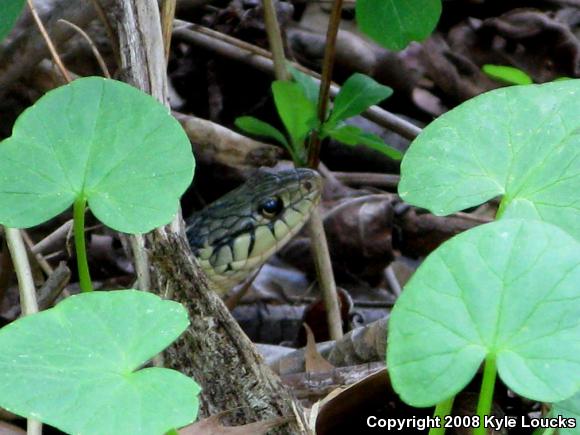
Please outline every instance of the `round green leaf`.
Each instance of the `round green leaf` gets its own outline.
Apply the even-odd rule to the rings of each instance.
[[[406,202],[428,209],[439,216],[480,204],[496,196],[503,195],[502,210],[509,217],[535,217],[560,226],[580,240],[580,115],[580,80],[570,80],[541,85],[515,86],[492,91],[472,99],[443,115],[428,126],[411,145],[402,162],[399,193]]]
[[[356,0],[356,16],[358,25],[361,31],[386,48],[393,50],[402,50],[412,41],[420,41],[429,36],[435,27],[441,14],[441,0]]]
[[[458,393],[473,377],[486,356],[496,359],[499,375],[506,385],[520,395],[537,401],[553,402],[565,399],[580,389],[580,294],[577,289],[580,278],[580,243],[556,226],[538,221],[503,219],[458,235],[434,251],[417,270],[394,307],[389,324],[387,362],[394,388],[408,404],[424,407],[434,405]]]
[[[9,34],[13,27],[16,21],[22,12],[26,0],[0,0],[0,42]]]
[[[57,427],[66,432],[98,435],[109,434],[125,434],[158,435],[174,427],[181,427],[195,420],[199,405],[197,396],[200,390],[194,381],[176,371],[160,368],[137,369],[149,359],[164,349],[182,333],[189,324],[186,310],[178,303],[162,299],[150,293],[133,290],[107,292],[92,292],[70,297],[52,309],[19,319],[0,330],[0,406],[22,416],[34,418]]]
[[[559,417],[569,419],[567,422],[567,427],[563,428],[559,428],[558,433],[560,435],[571,435],[580,433],[580,391],[577,394],[564,401],[553,404],[550,414],[550,417],[555,418]],[[572,426],[572,422],[575,422],[575,426]]]
[[[104,223],[115,230],[131,233],[146,232],[169,222],[176,213],[180,197],[191,182],[193,176],[194,162],[189,141],[178,122],[169,114],[168,109],[146,94],[122,82],[95,77],[80,79],[46,94],[18,118],[11,137],[0,144],[0,223],[13,227],[29,227],[43,222],[65,210],[78,198],[85,197],[94,214]]]

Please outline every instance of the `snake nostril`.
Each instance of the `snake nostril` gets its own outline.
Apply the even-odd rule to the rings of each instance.
[[[312,190],[312,186],[313,187],[311,182],[309,181],[305,181],[304,184],[303,183],[305,189],[310,192]]]

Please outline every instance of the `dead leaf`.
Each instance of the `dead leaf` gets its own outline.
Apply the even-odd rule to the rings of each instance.
[[[332,371],[335,367],[331,364],[318,352],[314,335],[310,327],[305,323],[303,325],[306,331],[307,335],[307,340],[305,354],[305,368],[307,373],[312,373],[327,372]]]
[[[282,425],[290,421],[290,418],[284,417],[277,418],[261,421],[239,426],[223,426],[220,422],[220,418],[226,413],[224,412],[207,418],[185,427],[179,430],[179,435],[257,435],[266,434],[268,430]]]

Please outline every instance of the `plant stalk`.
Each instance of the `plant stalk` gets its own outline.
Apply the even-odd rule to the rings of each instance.
[[[477,414],[480,419],[480,425],[473,431],[474,435],[486,435],[487,431],[483,424],[485,416],[489,416],[491,412],[492,403],[496,377],[497,373],[495,356],[488,356],[485,361],[481,388],[477,408]]]
[[[274,65],[275,76],[277,80],[289,80],[289,75],[286,66],[286,60],[281,32],[274,4],[274,0],[263,0],[264,15],[264,19],[270,50],[271,51]]]
[[[434,418],[438,418],[441,423],[439,427],[434,427],[429,429],[429,435],[444,435],[445,433],[444,421],[445,417],[450,414],[454,403],[455,396],[454,396],[437,404],[433,416]]]
[[[39,16],[34,5],[32,0],[27,0],[28,6],[35,22],[47,45],[52,57],[54,61],[67,83],[70,83],[72,80],[70,75],[64,65],[62,61]]]
[[[176,0],[164,0],[162,4],[161,11],[161,27],[164,46],[165,60],[166,64],[168,63],[170,51],[172,31],[173,31],[173,22],[175,14],[176,8]]]
[[[343,334],[341,314],[327,241],[322,221],[317,207],[312,212],[307,225],[312,245],[312,252],[321,291],[325,306],[330,337],[334,340],[342,338]],[[289,76],[287,71],[282,39],[279,25],[276,17],[273,0],[263,0],[265,23],[274,65],[275,75],[278,80],[288,80]],[[295,154],[290,151],[295,165],[302,163],[297,159]]]
[[[318,117],[321,126],[326,120],[327,109],[328,110],[330,90],[336,50],[336,40],[340,24],[343,0],[334,0],[333,3],[327,30],[326,45],[324,56],[318,105]],[[314,131],[311,137],[308,156],[308,166],[315,169],[318,167],[320,156],[320,148],[321,142],[319,132]]]
[[[82,292],[89,292],[93,290],[89,271],[86,247],[85,238],[85,217],[86,199],[82,198],[75,200],[73,207],[73,228],[76,254],[80,287]]]
[[[36,292],[32,276],[31,268],[22,235],[19,229],[5,227],[5,235],[7,244],[10,251],[13,266],[17,276],[19,286],[21,310],[23,316],[34,314],[38,312],[38,305],[36,297]],[[42,435],[42,423],[34,419],[27,419],[27,435]]]

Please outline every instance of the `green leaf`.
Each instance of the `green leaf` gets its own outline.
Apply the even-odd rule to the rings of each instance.
[[[168,369],[153,367],[138,370],[145,362],[164,349],[184,331],[189,322],[185,309],[178,303],[162,299],[150,293],[133,290],[86,293],[68,298],[52,309],[19,319],[0,330],[0,406],[19,415],[37,419],[69,433],[102,435],[107,434],[161,434],[174,427],[181,427],[194,421],[197,415],[199,387],[193,380],[178,372]]]
[[[435,27],[441,14],[441,0],[357,0],[356,5],[356,18],[360,30],[384,47],[393,50],[402,50],[412,41],[421,41],[429,36]]]
[[[382,101],[392,95],[393,90],[387,86],[381,85],[371,78],[363,74],[355,73],[344,83],[334,101],[334,105],[329,120],[327,121],[330,126],[335,126],[338,122],[357,115],[361,113],[369,107]]]
[[[306,97],[311,101],[316,104],[318,103],[319,94],[320,86],[314,78],[309,75],[304,73],[291,65],[287,67],[295,81],[300,85]]]
[[[18,118],[12,136],[0,144],[0,224],[22,228],[40,224],[68,208],[78,198],[85,197],[94,214],[105,224],[116,230],[131,233],[146,232],[169,222],[176,213],[180,197],[192,181],[194,165],[190,142],[179,124],[169,113],[168,109],[149,96],[124,83],[96,77],[81,78],[46,94]]]
[[[414,406],[424,407],[434,405],[456,394],[471,381],[486,356],[496,359],[499,376],[507,386],[518,394],[536,401],[553,402],[568,398],[580,388],[580,297],[577,284],[580,280],[580,244],[567,233],[553,225],[537,221],[504,219],[467,231],[446,242],[430,255],[415,273],[395,305],[389,321],[387,363],[393,385],[404,401]]]
[[[261,136],[273,139],[285,146],[286,148],[290,148],[288,142],[282,133],[277,129],[271,125],[254,117],[249,116],[237,117],[234,124],[241,130],[252,135]]]
[[[359,145],[363,145],[382,153],[393,159],[400,160],[402,157],[402,153],[388,145],[378,136],[374,134],[366,132],[355,126],[349,125],[345,125],[326,133],[327,135],[347,145],[355,146]]]
[[[562,417],[568,419],[568,424],[566,428],[562,427],[558,429],[558,435],[577,435],[580,431],[580,392],[577,392],[574,396],[562,402],[554,403],[550,413],[550,417],[555,418]],[[573,422],[574,426],[570,426]]]
[[[293,146],[297,151],[304,148],[304,142],[308,133],[317,126],[316,104],[308,99],[300,85],[296,83],[285,81],[275,81],[272,85],[274,99],[279,115],[291,138]]]
[[[484,73],[493,79],[509,84],[514,85],[522,85],[531,84],[534,82],[530,76],[520,69],[508,66],[485,64],[482,69]]]
[[[0,0],[0,42],[9,34],[21,13],[25,4],[25,0]]]
[[[438,215],[444,215],[477,205],[497,196],[503,195],[501,214],[511,217],[528,217],[532,215],[560,226],[580,240],[580,116],[580,79],[541,85],[517,86],[495,90],[472,99],[443,115],[428,126],[411,145],[402,162],[399,194],[408,203],[428,209]]]

